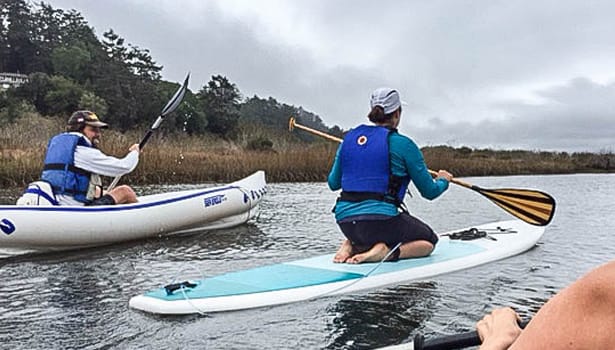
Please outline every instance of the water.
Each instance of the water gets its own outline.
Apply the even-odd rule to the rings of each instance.
[[[129,297],[173,281],[175,277],[196,278],[246,268],[334,252],[342,239],[330,212],[335,196],[323,183],[293,184],[271,184],[257,222],[232,229],[205,232],[190,236],[156,239],[85,250],[41,255],[0,261],[0,347],[10,349],[319,349],[369,349],[408,341],[419,332],[429,337],[470,330],[478,319],[493,307],[511,305],[525,317],[530,317],[552,295],[590,269],[611,259],[615,254],[615,218],[611,206],[615,193],[615,175],[558,175],[470,178],[464,180],[486,188],[535,188],[554,195],[558,204],[555,217],[537,246],[525,254],[476,268],[392,287],[273,307],[200,316],[164,317],[150,315],[128,309]],[[441,231],[497,220],[506,220],[511,217],[478,193],[453,185],[450,191],[433,203],[421,199],[414,190],[414,197],[406,199],[411,211]],[[0,190],[0,203],[12,203],[20,189]],[[163,188],[140,188],[141,192],[159,191]]]

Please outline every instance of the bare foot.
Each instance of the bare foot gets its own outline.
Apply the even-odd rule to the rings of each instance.
[[[371,248],[367,251],[363,253],[357,254],[351,257],[346,260],[347,263],[356,264],[367,262],[378,262],[382,260],[386,256],[389,251],[389,249],[387,245],[383,243],[377,243]]]
[[[342,244],[336,253],[333,259],[334,264],[335,263],[342,263],[346,262],[347,259],[352,256],[352,247],[351,243],[347,238]]]

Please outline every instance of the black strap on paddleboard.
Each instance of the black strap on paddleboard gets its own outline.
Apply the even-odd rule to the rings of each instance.
[[[174,291],[184,288],[193,288],[197,286],[197,284],[187,281],[171,284],[164,286],[164,288],[168,296],[172,295]]]
[[[503,228],[499,226],[495,228],[487,228],[480,230],[476,228],[472,228],[452,233],[444,234],[441,236],[449,236],[451,240],[473,240],[481,238],[486,238],[494,241],[498,240],[492,235],[497,234],[513,234],[518,232],[511,228]]]
[[[463,240],[461,241],[473,240],[481,238],[487,238],[493,240],[498,240],[491,236],[485,231],[479,230],[476,228],[471,228],[469,229],[460,231],[447,234],[451,240]]]

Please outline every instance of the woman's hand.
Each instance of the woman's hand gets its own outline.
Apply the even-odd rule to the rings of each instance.
[[[443,178],[450,182],[452,180],[453,176],[452,174],[445,170],[439,170],[437,173],[436,179],[437,178]]]

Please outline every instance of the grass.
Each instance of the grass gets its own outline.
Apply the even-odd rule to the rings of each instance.
[[[122,183],[135,184],[162,184],[218,182],[230,182],[248,175],[257,170],[265,170],[269,182],[310,182],[325,181],[338,144],[327,141],[308,143],[299,142],[291,133],[281,133],[249,125],[243,125],[235,141],[224,140],[211,135],[197,137],[184,134],[165,134],[161,131],[155,133],[144,149],[137,170],[122,177]],[[516,150],[510,151],[479,150],[441,146],[423,148],[424,157],[432,170],[447,169],[457,176],[474,176],[592,172],[612,172],[615,168],[615,156],[612,152],[594,153],[579,153],[527,151]],[[39,178],[47,142],[50,137],[64,129],[64,122],[55,118],[46,118],[33,114],[22,117],[16,122],[0,128],[0,187],[23,186]],[[146,130],[121,133],[110,129],[103,132],[101,149],[106,153],[121,157],[125,155],[130,144],[138,142]],[[263,144],[272,146],[259,150],[254,150],[254,144]]]
[[[135,184],[226,182],[233,181],[248,175],[257,170],[265,170],[269,181],[287,182],[302,181],[323,181],[332,162],[336,145],[320,142],[308,145],[291,141],[292,137],[282,138],[276,143],[278,147],[263,151],[245,149],[251,139],[248,134],[242,134],[240,142],[232,142],[209,135],[197,137],[183,134],[163,135],[155,133],[144,148],[137,169],[122,178],[122,183]],[[0,129],[0,185],[5,187],[14,186],[22,186],[39,178],[43,162],[46,145],[50,137],[63,130],[63,122],[32,115],[6,127]],[[121,157],[125,155],[130,145],[139,141],[145,132],[129,132],[124,134],[111,130],[104,130],[101,142],[101,148],[105,153]]]

